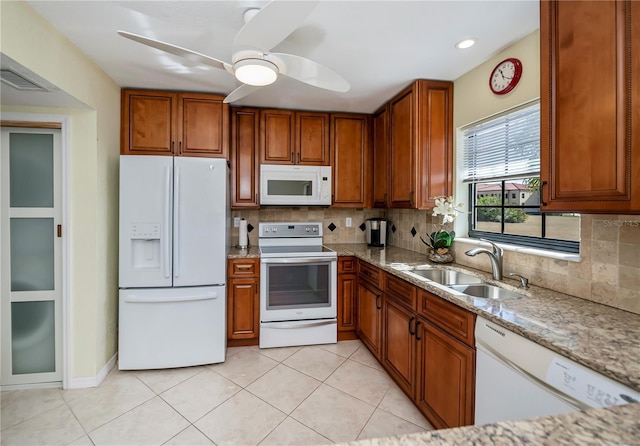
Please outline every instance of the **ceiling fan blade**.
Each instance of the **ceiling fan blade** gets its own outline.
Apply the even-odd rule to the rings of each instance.
[[[230,93],[225,98],[223,102],[226,103],[232,103],[256,91],[263,87],[249,85],[247,84],[243,84],[235,89]]]
[[[346,92],[350,90],[351,86],[344,78],[330,69],[318,63],[303,57],[290,54],[280,53],[271,53],[283,62],[287,68],[280,73],[300,81],[324,89],[340,92]]]
[[[124,31],[116,31],[121,36],[137,42],[163,51],[183,58],[191,62],[210,66],[232,72],[232,68],[230,64],[191,50],[150,38]]]
[[[246,49],[259,49],[266,53],[282,41],[297,28],[301,25],[318,3],[318,1],[272,1],[265,6],[241,28],[235,38],[233,46],[235,52]]]

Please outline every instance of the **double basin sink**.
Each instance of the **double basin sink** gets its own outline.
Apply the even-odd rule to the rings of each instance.
[[[445,286],[464,295],[480,298],[493,299],[515,299],[523,297],[523,294],[516,293],[500,287],[485,283],[483,280],[475,276],[454,270],[446,269],[411,269],[410,273]]]

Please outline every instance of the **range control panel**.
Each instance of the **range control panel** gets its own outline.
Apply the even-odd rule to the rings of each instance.
[[[293,222],[289,223],[259,223],[259,238],[287,238],[310,237],[322,237],[322,224],[318,222]]]

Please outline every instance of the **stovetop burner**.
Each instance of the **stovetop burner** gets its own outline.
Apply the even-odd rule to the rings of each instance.
[[[322,223],[316,222],[281,222],[277,223],[259,223],[259,239],[258,243],[262,257],[338,257],[336,252],[322,245]]]

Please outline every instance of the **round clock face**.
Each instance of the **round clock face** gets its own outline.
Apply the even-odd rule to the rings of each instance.
[[[489,79],[489,85],[492,92],[500,95],[505,94],[513,90],[519,81],[522,73],[522,65],[519,59],[510,58],[502,61],[493,70]]]

